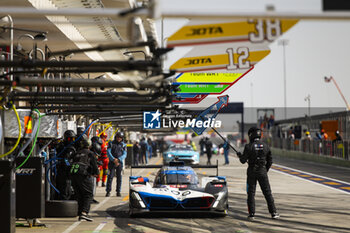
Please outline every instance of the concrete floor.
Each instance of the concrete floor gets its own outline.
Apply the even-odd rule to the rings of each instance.
[[[126,169],[123,179],[122,197],[116,197],[114,192],[111,197],[105,197],[105,189],[98,186],[96,198],[101,204],[91,205],[91,215],[95,221],[91,222],[78,222],[76,218],[44,218],[40,221],[46,224],[46,227],[17,227],[15,232],[141,232],[262,232],[350,232],[350,208],[349,193],[341,191],[316,183],[273,169],[269,171],[270,182],[278,211],[282,215],[280,220],[272,220],[268,212],[266,203],[258,187],[256,197],[256,219],[252,222],[247,220],[246,191],[245,181],[246,177],[246,165],[241,165],[236,157],[230,156],[230,166],[220,166],[219,174],[227,177],[229,192],[229,203],[230,207],[228,216],[222,217],[195,216],[173,215],[149,216],[142,218],[128,218],[128,177],[131,170]],[[290,162],[279,159],[280,163],[286,166],[309,172],[317,173],[317,164],[294,161]],[[133,175],[149,176],[152,181],[157,169],[138,169],[133,171]],[[344,178],[342,174],[350,169],[340,170],[329,167],[329,172],[332,173],[332,178],[340,179]],[[198,175],[215,175],[215,169],[197,169]],[[223,156],[213,156],[212,161],[218,159],[220,165],[224,163]],[[161,163],[160,157],[151,159],[151,163]],[[201,157],[201,163],[206,164],[206,158]],[[321,172],[324,177],[327,173]],[[303,165],[301,169],[298,163]],[[339,172],[339,177],[335,174]]]

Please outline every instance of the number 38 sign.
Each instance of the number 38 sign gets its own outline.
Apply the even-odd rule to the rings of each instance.
[[[298,20],[263,20],[251,20],[216,23],[209,23],[203,24],[203,21],[191,21],[168,38],[167,43],[167,47],[184,46],[190,46],[214,43],[243,42],[261,43],[265,41],[269,42],[273,41],[288,30],[298,22]]]
[[[248,20],[246,21],[236,21],[227,23],[204,24],[200,24],[192,22],[179,30],[168,39],[168,47],[192,45],[194,48],[182,58],[173,64],[170,69],[180,72],[205,72],[211,70],[216,70],[216,72],[223,72],[244,73],[270,53],[270,49],[268,48],[268,44],[273,41],[290,28],[297,23],[297,20]]]

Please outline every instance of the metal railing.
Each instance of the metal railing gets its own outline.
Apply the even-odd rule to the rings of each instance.
[[[350,148],[349,149],[350,141],[348,140],[339,141],[321,140],[304,139],[296,140],[288,138],[267,138],[263,141],[265,141],[272,147],[280,149],[288,150],[297,151],[315,154],[338,158],[346,160],[349,160]]]

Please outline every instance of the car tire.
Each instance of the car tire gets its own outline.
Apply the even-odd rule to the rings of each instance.
[[[45,206],[45,216],[48,217],[76,217],[78,213],[78,205],[77,201],[73,200],[49,200],[51,201],[46,201]]]

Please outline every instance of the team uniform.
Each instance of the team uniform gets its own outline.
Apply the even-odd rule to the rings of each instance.
[[[93,181],[92,177],[98,175],[98,169],[94,153],[90,149],[85,148],[78,151],[74,157],[70,171],[73,186],[78,204],[78,210],[79,220],[83,220],[92,221],[92,220],[88,214],[90,210],[90,206],[93,199]]]
[[[276,213],[276,209],[274,201],[271,190],[267,173],[272,165],[272,157],[271,152],[267,144],[260,140],[261,132],[254,136],[254,132],[250,138],[250,143],[245,146],[243,154],[237,153],[239,157],[242,164],[248,162],[247,177],[247,196],[248,194],[247,202],[248,206],[249,218],[253,219],[255,214],[255,199],[256,185],[258,181],[267,202],[269,212],[273,218],[277,218],[280,216]],[[255,128],[252,130],[260,130]]]
[[[114,141],[108,143],[107,154],[109,159],[108,168],[108,175],[106,189],[106,196],[110,196],[110,194],[112,187],[112,182],[115,175],[116,177],[116,190],[117,196],[120,196],[122,181],[122,174],[123,164],[126,157],[127,156],[126,145],[122,140],[123,136],[122,133],[117,133],[117,134]],[[121,141],[118,141],[118,138],[121,138]]]
[[[97,179],[97,184],[101,179],[102,176],[102,187],[105,187],[106,182],[107,178],[108,170],[108,166],[109,160],[107,154],[107,143],[104,139],[101,148],[101,154],[98,159],[99,165],[100,163],[99,167],[100,173]]]

